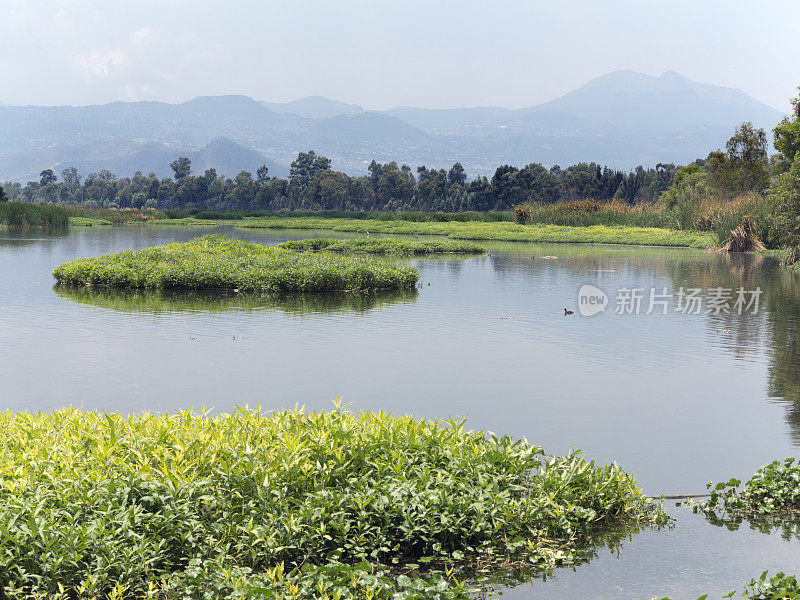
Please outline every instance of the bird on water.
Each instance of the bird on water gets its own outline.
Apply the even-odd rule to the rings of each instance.
[[[564,308],[564,316],[573,315],[574,313],[574,311],[571,311],[566,308]]]

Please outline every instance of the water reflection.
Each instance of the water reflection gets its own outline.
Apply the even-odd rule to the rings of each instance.
[[[558,258],[553,260],[531,255],[528,249],[498,244],[489,259],[495,274],[502,280],[512,281],[522,273],[553,284],[566,273],[574,276],[576,287],[581,280],[573,275],[582,272],[587,283],[597,283],[602,273],[606,291],[610,291],[609,286],[638,285],[650,281],[654,287],[665,286],[672,290],[695,288],[761,289],[762,294],[758,313],[730,311],[716,314],[703,312],[699,316],[706,329],[708,343],[721,347],[736,359],[745,362],[758,361],[765,353],[768,373],[766,393],[771,400],[784,404],[793,442],[800,446],[800,276],[782,267],[775,258],[761,254],[704,253],[656,248],[623,248],[599,251],[593,246],[565,246],[557,250]]]
[[[723,513],[718,514],[713,511],[703,512],[709,524],[718,527],[722,527],[732,532],[738,531],[743,526],[752,531],[767,535],[776,534],[786,541],[800,541],[800,515],[781,514],[777,515],[763,515],[753,514],[747,515]]]
[[[364,313],[376,307],[391,304],[411,304],[417,299],[416,290],[373,293],[278,294],[263,294],[219,292],[149,290],[120,290],[107,288],[62,286],[56,285],[52,289],[58,296],[74,302],[122,312],[160,314],[164,313],[278,310],[289,314]]]
[[[578,544],[575,553],[574,563],[556,568],[539,565],[535,567],[520,566],[500,569],[494,568],[489,569],[463,570],[458,574],[458,578],[474,582],[474,585],[483,591],[475,597],[485,599],[502,597],[498,593],[505,595],[514,588],[530,585],[536,586],[553,578],[561,577],[568,572],[576,573],[582,568],[600,558],[613,557],[619,559],[625,546],[631,542],[634,537],[645,532],[667,531],[673,525],[643,525],[635,520],[618,520],[589,532]]]

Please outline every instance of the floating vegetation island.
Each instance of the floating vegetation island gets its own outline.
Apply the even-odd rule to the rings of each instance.
[[[317,238],[291,241],[278,244],[278,247],[297,251],[323,251],[341,253],[354,253],[377,254],[405,256],[414,256],[436,254],[484,254],[487,250],[483,247],[472,243],[451,240],[435,241],[411,241],[383,238],[362,238],[340,239]]]
[[[378,413],[352,413],[338,407],[328,412],[287,411],[267,414],[241,408],[230,415],[182,413],[132,416],[68,409],[45,414],[0,412],[0,585],[5,598],[278,598],[379,599],[466,598],[467,588],[461,569],[511,569],[525,566],[542,571],[582,560],[580,547],[599,526],[631,521],[650,523],[656,515],[633,480],[616,465],[600,467],[574,453],[559,458],[523,441],[466,430],[463,421],[427,421]]]
[[[85,285],[101,285],[119,288],[142,289],[233,290],[263,292],[315,292],[392,290],[413,289],[419,277],[417,270],[410,266],[366,257],[336,255],[332,253],[297,252],[228,238],[220,235],[207,235],[190,241],[96,257],[73,260],[55,268],[53,275],[60,284]]]

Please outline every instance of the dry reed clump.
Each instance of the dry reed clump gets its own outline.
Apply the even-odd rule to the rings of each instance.
[[[726,243],[722,246],[721,250],[729,252],[749,252],[763,250],[766,248],[759,238],[755,221],[751,214],[746,214],[743,218],[741,224],[732,230]]]

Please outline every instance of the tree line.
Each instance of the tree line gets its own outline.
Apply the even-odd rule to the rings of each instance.
[[[184,156],[170,164],[174,177],[161,178],[137,172],[131,177],[119,177],[105,169],[82,178],[76,168],[66,168],[58,175],[51,169],[42,170],[39,181],[5,184],[5,194],[13,201],[83,206],[98,208],[123,208],[175,210],[207,209],[266,210],[407,211],[439,211],[446,212],[507,210],[523,202],[552,203],[563,200],[588,199],[607,200],[618,199],[630,204],[655,201],[675,180],[677,169],[674,164],[660,164],[653,168],[637,167],[632,173],[615,170],[593,163],[580,163],[563,169],[558,166],[547,168],[535,162],[521,168],[509,165],[499,166],[491,178],[483,176],[469,180],[461,163],[455,163],[449,170],[419,166],[415,172],[406,164],[371,162],[366,175],[353,176],[332,169],[330,159],[311,151],[300,153],[291,166],[288,178],[271,177],[265,165],[254,172],[242,171],[232,179],[218,174],[215,169],[208,169],[201,175],[193,175],[191,161]]]

